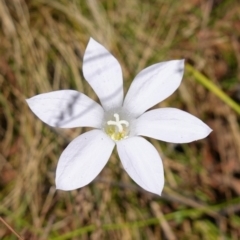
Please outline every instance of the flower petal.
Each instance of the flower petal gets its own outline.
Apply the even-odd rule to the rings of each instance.
[[[44,122],[49,125],[54,127],[67,128],[81,127],[85,126],[92,127],[101,128],[102,121],[104,112],[101,106],[91,99],[82,93],[72,90],[61,90],[42,94],[38,95],[26,100],[31,110]]]
[[[162,190],[164,185],[164,177],[162,161],[156,149],[148,141],[141,137],[133,137],[117,142],[117,147],[118,153],[124,168],[133,180],[139,185],[143,188],[148,191],[156,194],[161,195]]]
[[[100,100],[103,107],[106,111],[114,108],[122,106],[123,96],[123,83],[122,72],[121,67],[116,59],[112,56],[110,52],[108,51],[101,45],[93,39],[91,38],[88,44],[84,55],[83,62],[83,74],[85,78],[91,86],[98,96]]]
[[[184,68],[184,60],[173,60],[156,64],[155,64],[145,69],[138,74],[133,81],[127,94],[123,104],[124,108],[131,112],[134,117],[138,117],[139,116],[148,109],[165,99],[173,93],[179,86],[183,76]]]
[[[91,182],[100,172],[106,164],[114,148],[115,144],[105,133],[100,130],[95,129],[85,133],[81,135],[72,141],[63,152],[58,163],[56,174],[56,185],[57,189],[66,190],[73,190],[84,186]]]
[[[137,119],[134,131],[136,135],[141,135],[149,137],[168,142],[177,143],[186,143],[194,141],[200,139],[204,138],[209,135],[212,130],[204,123],[201,120],[190,114],[181,110],[172,108],[163,108],[149,111],[145,113]]]

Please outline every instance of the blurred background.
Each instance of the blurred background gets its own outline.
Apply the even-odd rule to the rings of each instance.
[[[196,240],[200,239],[215,240],[240,239],[240,138],[239,130],[240,72],[240,5],[238,0],[114,0],[0,0],[0,217],[0,239],[12,240],[18,239],[13,230],[25,240],[112,239],[165,239],[169,240],[186,239]],[[214,130],[206,139],[188,144],[176,145],[149,139],[158,150],[163,160],[166,183],[161,197],[143,191],[126,174],[115,151],[107,165],[98,177],[90,185],[74,191],[66,192],[55,189],[55,171],[59,157],[70,141],[88,129],[80,128],[64,130],[50,127],[37,119],[24,100],[40,93],[63,89],[73,89],[83,92],[98,101],[95,94],[83,78],[82,71],[82,59],[88,41],[91,36],[108,49],[119,61],[123,69],[125,93],[137,72],[150,65],[162,61],[186,58],[185,74],[180,88],[170,97],[155,107],[174,107],[187,111],[201,119]]]

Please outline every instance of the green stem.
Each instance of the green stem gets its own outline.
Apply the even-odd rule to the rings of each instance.
[[[230,107],[234,110],[239,114],[240,114],[240,105],[227,95],[218,87],[209,79],[197,70],[192,66],[188,64],[186,64],[186,68],[187,70],[195,79],[196,80],[213,93],[218,97]]]

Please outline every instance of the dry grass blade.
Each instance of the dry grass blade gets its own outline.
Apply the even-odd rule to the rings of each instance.
[[[11,231],[14,235],[18,237],[19,240],[24,240],[10,225],[1,217],[0,216],[0,221]]]

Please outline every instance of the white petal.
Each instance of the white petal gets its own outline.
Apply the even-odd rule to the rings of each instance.
[[[61,90],[42,94],[38,95],[26,100],[30,108],[42,121],[51,126],[55,127],[68,128],[81,127],[85,126],[92,127],[101,128],[102,121],[104,112],[101,106],[91,99],[82,93],[72,90]]]
[[[73,190],[84,186],[91,182],[100,172],[106,164],[114,148],[115,144],[105,133],[100,130],[92,130],[81,135],[72,141],[63,152],[58,163],[56,174],[56,185],[57,189],[66,190]]]
[[[179,86],[183,76],[184,66],[184,60],[173,60],[156,64],[155,64],[145,69],[138,74],[133,81],[127,94],[123,104],[124,108],[131,112],[133,116],[137,117],[139,116],[148,109],[165,99],[173,93]]]
[[[123,83],[122,72],[121,67],[116,59],[112,56],[110,52],[108,51],[101,45],[93,39],[91,38],[88,44],[84,55],[83,62],[83,74],[85,78],[91,86],[98,96],[104,109],[107,110],[118,107],[122,106],[123,96]]]
[[[201,120],[190,114],[181,110],[172,108],[161,108],[163,109],[158,109],[146,112],[141,116],[137,119],[134,131],[136,135],[141,135],[149,137],[168,142],[177,143],[185,143],[194,141],[200,139],[204,138],[209,135],[212,130],[204,123]]]
[[[118,153],[124,168],[133,180],[139,185],[143,188],[148,191],[156,194],[161,195],[162,190],[164,185],[164,177],[162,161],[156,149],[148,141],[141,137],[133,137],[117,142],[117,147]]]

